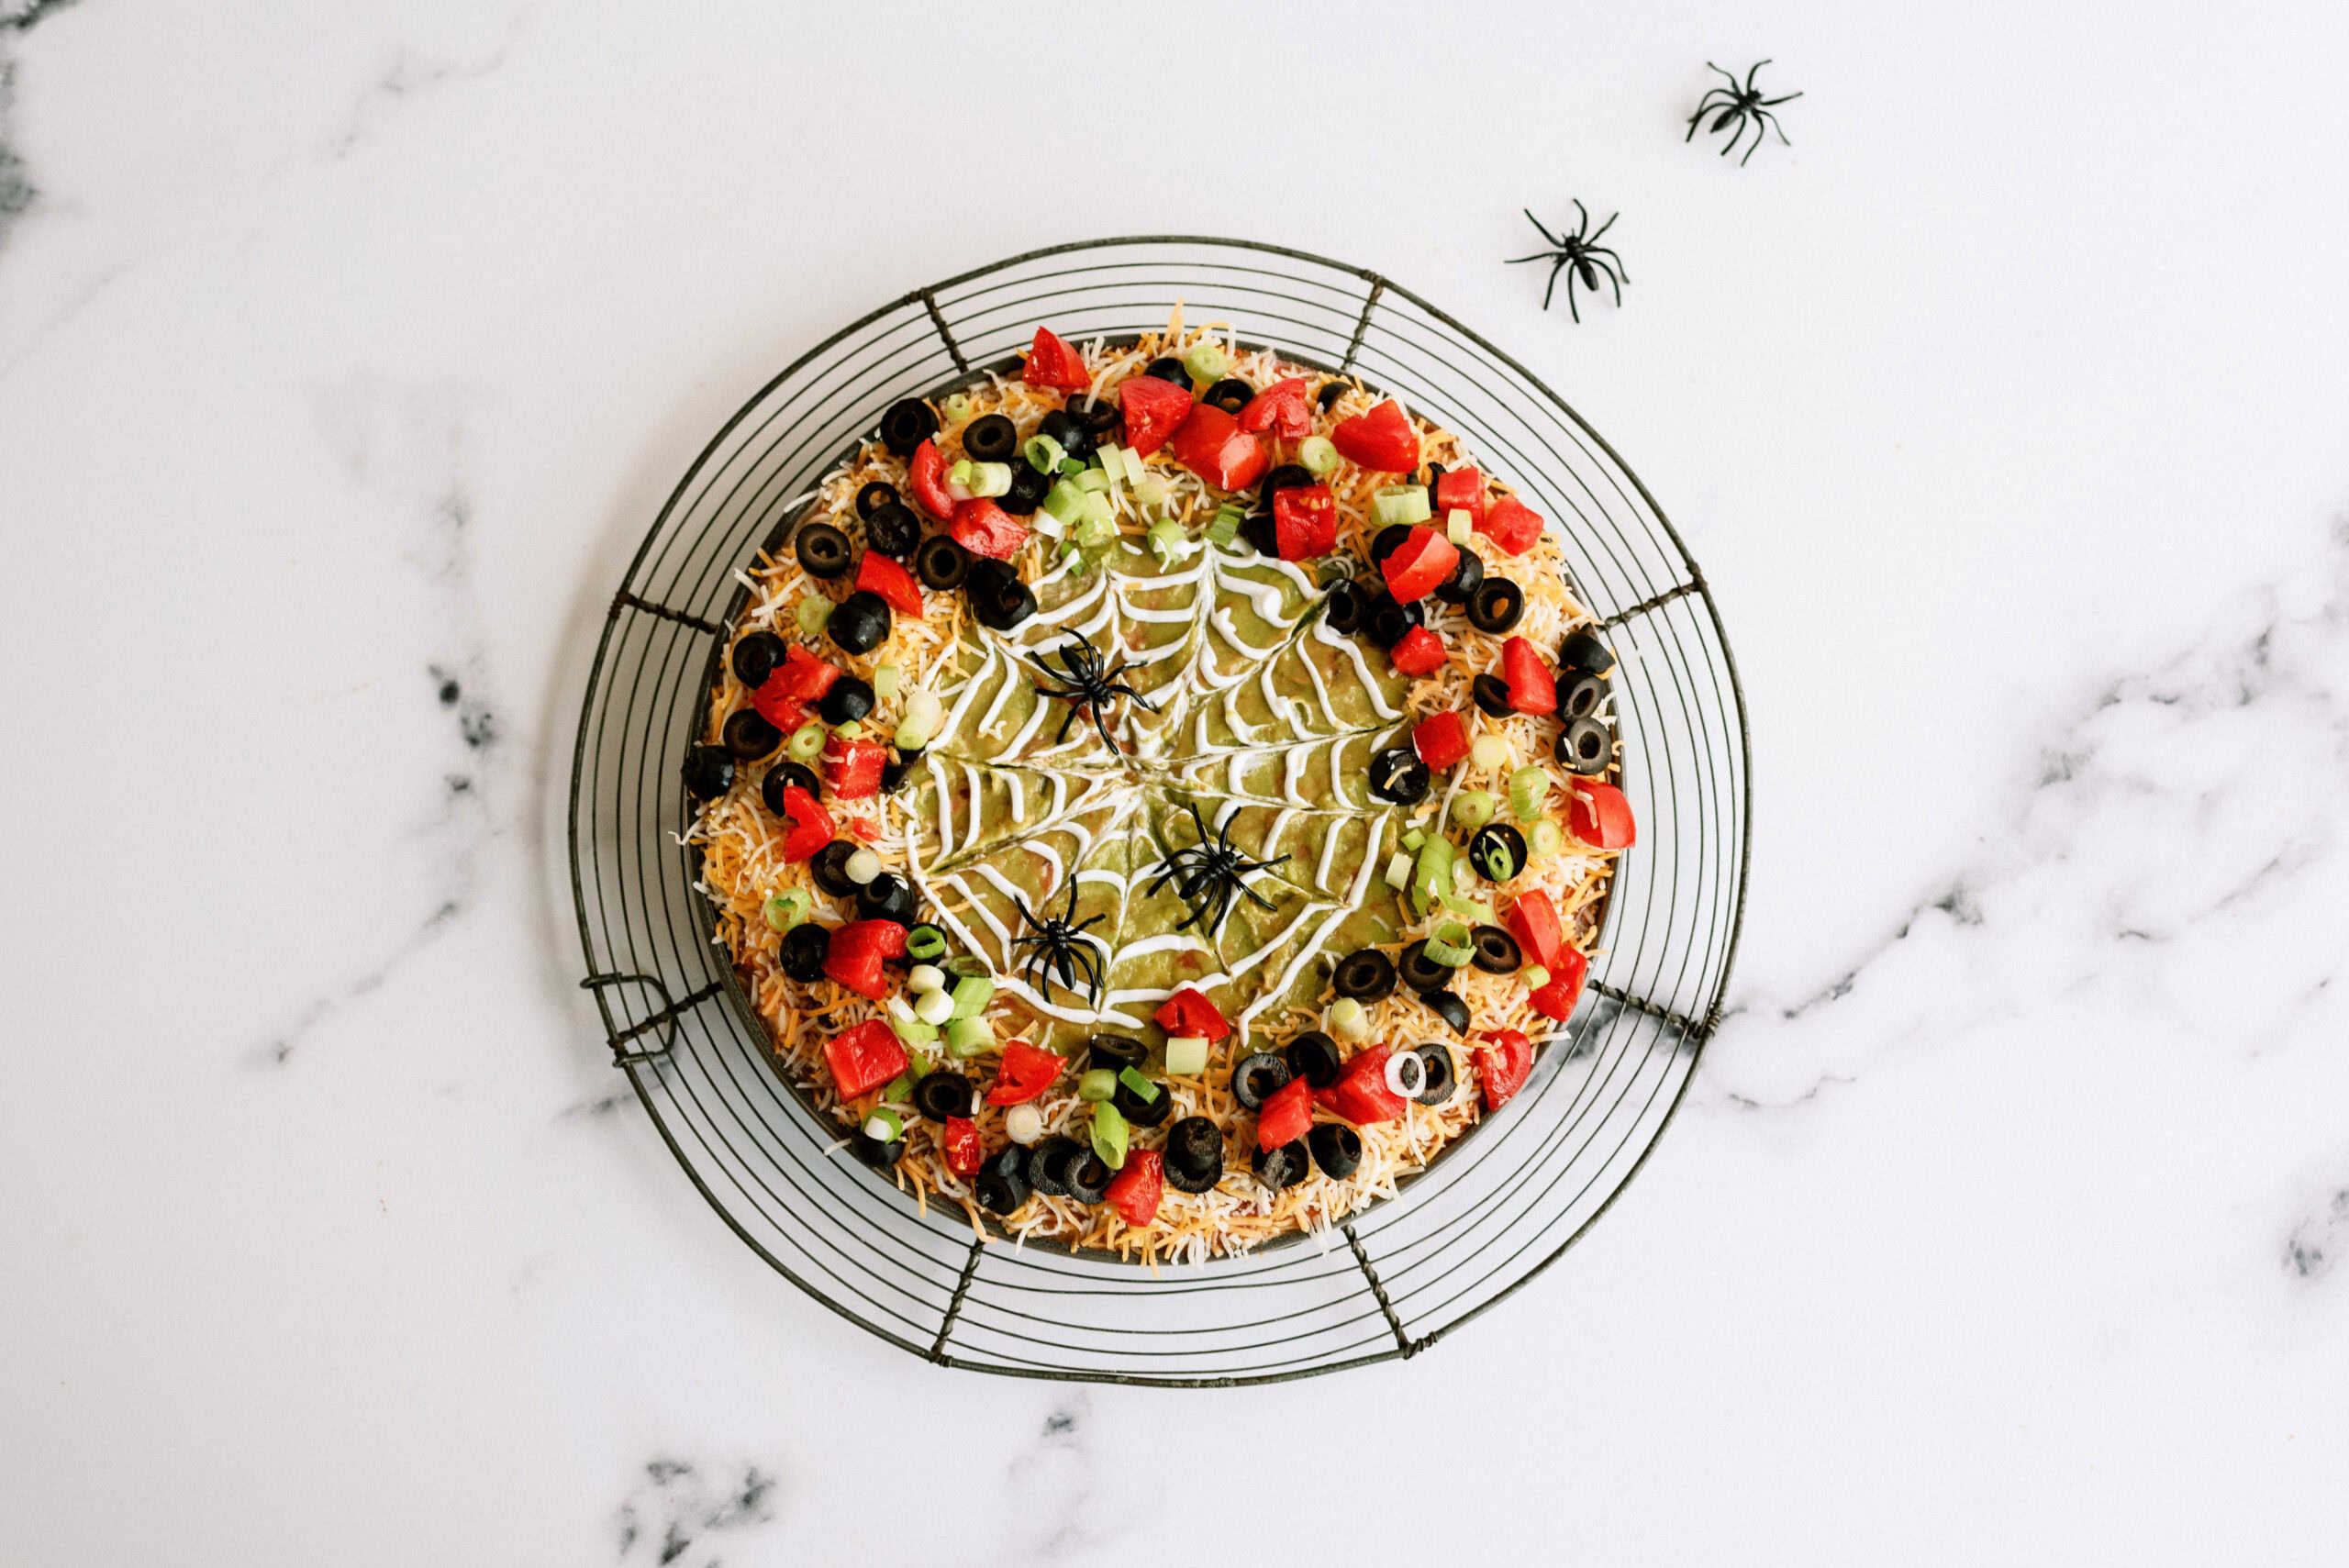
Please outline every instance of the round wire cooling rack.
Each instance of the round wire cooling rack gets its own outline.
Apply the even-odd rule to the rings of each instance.
[[[1520,364],[1423,300],[1367,270],[1276,246],[1202,237],[1148,237],[1067,244],[1017,256],[906,295],[834,334],[761,389],[704,448],[651,527],[613,597],[583,701],[572,784],[569,849],[584,963],[614,1059],[695,1186],[748,1246],[810,1296],[888,1341],[941,1364],[1020,1376],[1192,1386],[1275,1382],[1413,1355],[1513,1293],[1564,1252],[1636,1174],[1675,1109],[1719,1018],[1742,923],[1750,833],[1749,750],[1742,695],[1716,606],[1698,566],[1649,494],[1594,430]],[[1106,1257],[978,1240],[960,1212],[919,1212],[844,1151],[768,1066],[769,1039],[728,984],[728,955],[705,938],[688,856],[674,836],[684,808],[680,770],[740,569],[851,441],[872,429],[885,407],[1017,353],[1041,321],[1073,340],[1155,330],[1179,298],[1189,320],[1231,320],[1243,340],[1360,376],[1453,431],[1560,528],[1571,576],[1619,656],[1613,693],[1641,843],[1619,865],[1584,1000],[1512,1102],[1390,1200],[1302,1246],[1152,1271]]]

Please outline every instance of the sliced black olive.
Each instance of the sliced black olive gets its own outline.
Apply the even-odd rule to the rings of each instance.
[[[1226,378],[1210,385],[1202,395],[1199,401],[1220,407],[1226,412],[1236,415],[1242,411],[1254,395],[1254,388],[1246,382],[1236,378]]]
[[[911,1102],[919,1114],[930,1120],[942,1123],[952,1118],[969,1118],[975,1104],[975,1094],[971,1080],[959,1073],[941,1069],[926,1074],[914,1084]]]
[[[866,547],[885,556],[901,560],[914,551],[919,543],[921,532],[919,519],[911,508],[894,499],[875,511],[865,522]]]
[[[1458,1085],[1458,1078],[1450,1050],[1443,1045],[1431,1043],[1419,1047],[1414,1052],[1424,1064],[1424,1082],[1420,1091],[1414,1098],[1422,1105],[1440,1106],[1451,1099]],[[1464,1020],[1455,1027],[1465,1032],[1464,1007]]]
[[[684,764],[684,779],[688,794],[697,800],[709,800],[724,795],[731,785],[736,762],[726,747],[718,745],[696,745],[688,751]]]
[[[893,920],[900,924],[910,925],[916,913],[916,897],[909,884],[895,875],[885,873],[857,888],[854,897],[861,917]]]
[[[1183,361],[1177,358],[1166,357],[1152,361],[1142,372],[1143,375],[1165,381],[1189,390],[1192,385],[1192,379]]]
[[[1051,488],[1054,479],[1023,462],[1012,464],[1013,473],[1010,490],[996,500],[1005,511],[1016,516],[1030,516],[1037,510]]]
[[[1392,649],[1410,628],[1424,624],[1425,612],[1419,601],[1402,605],[1383,590],[1371,603],[1364,627],[1371,640],[1382,648]]]
[[[1260,505],[1269,510],[1274,495],[1281,489],[1308,487],[1317,483],[1308,470],[1296,463],[1286,463],[1275,467],[1267,473],[1260,487]]]
[[[1522,619],[1525,605],[1523,590],[1518,584],[1505,577],[1486,577],[1466,598],[1466,615],[1472,625],[1487,634],[1499,635],[1511,629]]]
[[[1153,1128],[1167,1120],[1173,1109],[1173,1097],[1163,1084],[1156,1084],[1157,1094],[1147,1101],[1120,1077],[1114,1091],[1111,1103],[1124,1115],[1128,1122],[1136,1127]]]
[[[873,1139],[860,1129],[851,1138],[852,1153],[862,1162],[877,1170],[886,1170],[894,1166],[904,1151],[905,1140],[901,1138],[884,1143]]]
[[[1148,1059],[1148,1047],[1143,1041],[1128,1037],[1112,1034],[1099,1034],[1088,1037],[1087,1043],[1088,1066],[1114,1073],[1127,1067],[1141,1068]]]
[[[855,506],[858,517],[869,523],[884,506],[902,504],[899,493],[895,486],[885,482],[875,481],[862,486],[856,495]]]
[[[1464,1038],[1469,1030],[1471,1019],[1468,1008],[1461,998],[1448,990],[1430,990],[1419,996],[1421,1003],[1438,1014],[1453,1031]]]
[[[1368,776],[1368,789],[1374,796],[1399,806],[1414,805],[1426,796],[1431,782],[1431,771],[1409,746],[1383,750],[1372,758]]]
[[[1081,460],[1092,454],[1096,445],[1096,437],[1074,415],[1064,409],[1054,409],[1046,413],[1039,423],[1039,434],[1056,441],[1068,456]]]
[[[1574,672],[1561,672],[1556,681],[1557,713],[1561,719],[1568,722],[1590,717],[1607,696],[1607,684],[1598,676]]]
[[[1333,379],[1320,386],[1316,395],[1317,406],[1325,412],[1331,408],[1349,388],[1345,381]]]
[[[804,921],[784,933],[780,946],[780,965],[787,978],[809,984],[823,978],[829,949],[829,929],[812,921]]]
[[[1325,621],[1331,630],[1341,635],[1352,636],[1361,629],[1368,616],[1369,597],[1356,582],[1347,580],[1332,584],[1326,592],[1323,602]]]
[[[1341,1123],[1331,1122],[1314,1125],[1306,1141],[1314,1162],[1327,1177],[1341,1181],[1351,1175],[1359,1168],[1363,1152],[1363,1143],[1358,1131]]]
[[[1555,747],[1555,755],[1558,761],[1575,774],[1587,776],[1604,773],[1611,762],[1612,741],[1605,727],[1589,717],[1580,717],[1569,722],[1561,734]]]
[[[846,863],[860,847],[847,840],[834,840],[817,851],[809,863],[811,877],[821,890],[836,897],[854,897],[858,885],[846,875]]]
[[[922,753],[918,748],[884,763],[880,780],[880,788],[884,795],[895,795],[902,788],[913,767],[918,763]]]
[[[781,731],[755,709],[745,708],[729,716],[722,729],[722,744],[729,754],[740,761],[756,761],[771,754],[782,744],[784,738]]]
[[[827,621],[827,632],[832,641],[845,652],[857,656],[870,651],[887,639],[893,620],[889,606],[876,592],[859,589],[835,606]]]
[[[872,712],[874,703],[874,690],[868,683],[854,675],[842,675],[835,680],[819,700],[819,712],[826,722],[835,726],[861,720]]]
[[[1508,717],[1512,711],[1508,683],[1491,673],[1479,673],[1472,681],[1472,695],[1476,706],[1486,715],[1497,717]]]
[[[1337,963],[1332,979],[1333,988],[1339,996],[1368,1001],[1383,999],[1393,992],[1397,979],[1394,963],[1386,955],[1374,948],[1364,948],[1347,954]]]
[[[1397,962],[1397,972],[1404,984],[1416,992],[1425,992],[1446,986],[1452,979],[1452,969],[1427,956],[1427,940],[1423,939],[1412,941],[1402,950]]]
[[[1121,421],[1122,412],[1120,406],[1113,400],[1104,398],[1087,404],[1071,403],[1069,411],[1082,427],[1097,439],[1117,430]]]
[[[1288,1065],[1281,1057],[1268,1052],[1257,1052],[1242,1059],[1232,1070],[1230,1086],[1235,1098],[1241,1107],[1250,1111],[1260,1110],[1264,1101],[1290,1083],[1291,1074]]]
[[[731,669],[744,685],[754,689],[763,684],[773,672],[786,661],[788,646],[782,638],[771,631],[756,631],[744,636],[735,644],[730,656]]]
[[[1610,650],[1593,633],[1586,629],[1574,632],[1564,639],[1561,647],[1560,668],[1599,677],[1607,676],[1614,668],[1616,660]]]
[[[794,785],[805,790],[813,797],[819,794],[819,783],[812,771],[796,762],[786,761],[771,766],[761,782],[761,797],[769,811],[779,817],[785,815],[785,789]]]
[[[1342,1072],[1341,1059],[1334,1041],[1327,1034],[1318,1030],[1309,1030],[1299,1034],[1290,1040],[1284,1053],[1294,1077],[1302,1077],[1314,1088],[1323,1088],[1334,1084]]]
[[[1486,581],[1484,562],[1475,550],[1460,548],[1454,568],[1450,577],[1434,590],[1434,596],[1444,603],[1455,606],[1469,603]]]
[[[1019,441],[1016,427],[1009,418],[999,414],[988,414],[970,421],[963,428],[961,439],[964,453],[974,462],[1007,462],[1018,449]]]
[[[1027,1151],[1023,1163],[1023,1173],[1035,1192],[1050,1196],[1069,1196],[1065,1174],[1086,1151],[1074,1140],[1063,1136],[1052,1136],[1040,1140]]]
[[[973,1184],[974,1195],[982,1207],[998,1216],[1008,1216],[1027,1201],[1031,1190],[1024,1170],[1026,1151],[1014,1143],[998,1151],[983,1165]]]
[[[1271,1151],[1258,1150],[1252,1158],[1252,1169],[1259,1180],[1268,1188],[1281,1190],[1295,1185],[1310,1173],[1310,1161],[1305,1139],[1298,1139]]]
[[[796,535],[795,550],[799,563],[810,575],[821,579],[835,578],[846,572],[852,563],[852,549],[847,534],[829,523],[811,522],[802,527]]]
[[[1116,1173],[1089,1147],[1078,1145],[1076,1154],[1056,1167],[1056,1172],[1069,1196],[1085,1204],[1097,1204],[1103,1200]]]
[[[1515,973],[1523,964],[1520,945],[1508,931],[1497,926],[1479,925],[1471,929],[1471,940],[1474,949],[1472,962],[1478,970],[1489,973],[1498,974]]]
[[[915,554],[915,570],[924,585],[934,590],[951,590],[960,586],[968,575],[972,561],[970,553],[949,535],[938,534],[922,542]]]
[[[975,563],[965,585],[974,617],[984,626],[999,632],[1011,630],[1035,614],[1039,606],[1032,590],[1018,577],[1016,571],[1001,562],[989,560]]]
[[[880,426],[883,442],[893,454],[907,458],[938,429],[938,420],[934,412],[927,404],[916,399],[905,399],[892,405],[884,414]]]
[[[1258,555],[1269,559],[1279,555],[1275,520],[1269,513],[1255,513],[1245,517],[1241,526],[1242,534]]]
[[[1522,833],[1511,825],[1495,822],[1479,828],[1468,843],[1468,859],[1479,873],[1494,883],[1506,883],[1523,870],[1527,862],[1527,846]]]
[[[1174,1122],[1168,1131],[1164,1153],[1164,1180],[1177,1191],[1195,1194],[1210,1191],[1221,1178],[1226,1159],[1223,1136],[1214,1121],[1205,1117],[1189,1117]]]
[[[1411,525],[1397,523],[1384,528],[1374,539],[1371,548],[1371,559],[1374,565],[1383,565],[1384,562],[1408,540],[1411,532]]]

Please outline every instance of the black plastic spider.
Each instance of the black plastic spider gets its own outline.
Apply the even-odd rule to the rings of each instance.
[[[1037,685],[1039,693],[1070,702],[1071,707],[1055,737],[1055,744],[1065,740],[1071,724],[1088,708],[1104,744],[1117,749],[1107,725],[1104,709],[1120,695],[1153,713],[1158,711],[1156,705],[1117,679],[1126,666],[1122,656],[1115,666],[1106,668],[1102,653],[1083,638],[1074,637],[1057,649],[1063,668],[1054,670],[1044,656],[1030,654],[1030,660],[1044,674],[1071,683],[1066,686]]]
[[[1186,803],[1200,840],[1179,850],[1169,849],[1163,838],[1158,840],[1162,855],[1157,875],[1145,890],[1152,895],[1172,879],[1180,896],[1191,906],[1191,914],[1175,927],[1185,930],[1204,918],[1210,937],[1219,931],[1236,895],[1243,895],[1261,907],[1270,911],[1275,906],[1244,884],[1244,876],[1283,862],[1291,858],[1285,854],[1269,861],[1251,861],[1230,846],[1229,820],[1211,835],[1195,802]]]
[[[1777,133],[1783,145],[1791,146],[1770,109],[1804,95],[1799,92],[1766,100],[1753,85],[1753,76],[1770,61],[1763,60],[1750,69],[1742,84],[1734,74],[1709,61],[1708,68],[1723,76],[1730,86],[1709,88],[1690,119],[1684,143],[1691,140],[1709,113],[1716,115],[1707,133],[1732,132],[1721,151],[1723,157],[1733,151],[1748,128],[1754,131],[1754,140],[1740,161],[1742,167],[1765,138],[1765,129]]]
[[[1081,922],[1074,922],[1077,885],[1074,876],[1069,881],[1065,913],[1061,917],[1039,917],[1016,896],[1014,901],[1028,924],[1035,929],[1035,934],[1017,938],[1014,947],[1036,947],[1022,962],[1030,982],[1049,1004],[1054,976],[1062,987],[1085,996],[1089,1003],[1097,1001],[1104,984],[1100,957],[1081,933],[1107,917],[1099,913]],[[1080,972],[1085,978],[1086,989],[1080,993],[1075,983]]]
[[[1577,324],[1580,317],[1574,296],[1576,282],[1595,295],[1601,274],[1612,285],[1615,304],[1620,306],[1620,286],[1630,281],[1619,256],[1610,249],[1596,244],[1620,214],[1613,215],[1595,232],[1590,232],[1588,213],[1578,199],[1574,202],[1581,222],[1574,234],[1563,237],[1553,234],[1526,208],[1525,215],[1554,249],[1511,260],[1508,264],[1553,259],[1553,264],[1542,302],[1544,311],[1549,308],[1559,272],[1569,269],[1569,306]]]

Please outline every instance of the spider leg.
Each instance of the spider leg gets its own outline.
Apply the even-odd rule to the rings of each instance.
[[[1546,286],[1542,308],[1546,312],[1550,307],[1556,280],[1560,270],[1566,264],[1563,255],[1554,263]],[[1571,304],[1571,284],[1570,285],[1570,306]]]
[[[1574,203],[1579,217],[1579,223],[1575,234],[1577,239],[1586,239],[1589,226],[1589,219],[1586,208],[1578,198],[1575,198]]]
[[[1097,914],[1077,924],[1072,928],[1072,933],[1080,933],[1108,917],[1106,912]]]
[[[1738,79],[1734,74],[1720,67],[1715,63],[1709,61],[1707,64],[1708,68],[1723,76],[1730,83],[1733,91],[1738,85]]]
[[[1563,244],[1563,240],[1553,234],[1531,212],[1530,207],[1522,210],[1529,220],[1550,244],[1553,246]]]
[[[1611,271],[1620,278],[1620,283],[1629,283],[1628,272],[1623,267],[1620,257],[1609,248],[1595,247],[1587,253],[1594,256],[1602,255],[1610,259],[1613,264],[1610,270],[1602,262],[1602,271]]]
[[[1798,91],[1780,97],[1763,100],[1758,107],[1771,107],[1804,96],[1803,93]]]
[[[1722,89],[1717,87],[1709,90],[1689,119],[1687,134],[1684,138],[1684,143],[1690,142],[1708,113],[1717,106],[1716,98],[1727,96]]]
[[[1575,271],[1569,270],[1568,274],[1568,300],[1574,321],[1578,325],[1579,321],[1578,307],[1575,303],[1575,295],[1577,280]]]
[[[1601,238],[1620,217],[1620,211],[1602,223],[1598,229],[1590,235],[1584,248],[1587,251],[1594,248],[1595,241]]]
[[[1054,746],[1065,741],[1070,728],[1081,710],[1080,705],[1073,705],[1065,711],[1061,726],[1056,733]]]
[[[1757,111],[1760,118],[1765,122],[1770,129],[1779,136],[1782,145],[1790,146],[1791,142],[1786,138],[1782,127],[1774,116],[1765,111]]]
[[[1727,157],[1734,150],[1746,128],[1746,121],[1742,111],[1737,113],[1738,124],[1729,141],[1721,150],[1720,156]]]
[[[1742,92],[1746,95],[1752,95],[1753,91],[1753,84],[1754,77],[1762,68],[1772,62],[1768,58],[1756,62],[1748,72]]]
[[[1752,155],[1767,139],[1765,126],[1768,117],[1761,111],[1755,111],[1753,127],[1754,134],[1753,142],[1740,161],[1741,168],[1749,161]]]

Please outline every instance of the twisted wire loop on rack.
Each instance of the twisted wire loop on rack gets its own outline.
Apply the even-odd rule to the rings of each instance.
[[[1560,1255],[1620,1194],[1669,1120],[1719,1016],[1742,920],[1750,820],[1745,714],[1733,662],[1703,576],[1650,496],[1604,442],[1529,372],[1431,306],[1373,272],[1293,250],[1242,241],[1173,237],[1093,241],[1030,252],[916,292],[842,329],[763,388],[710,442],[662,509],[614,597],[584,701],[573,768],[571,846],[581,941],[614,1058],[696,1187],[746,1243],[808,1294],[877,1335],[941,1364],[1037,1377],[1195,1385],[1273,1382],[1415,1354],[1522,1285]],[[1073,341],[1159,328],[1176,298],[1192,323],[1221,319],[1300,361],[1346,370],[1446,426],[1562,529],[1572,577],[1620,656],[1614,689],[1640,841],[1618,874],[1587,996],[1514,1102],[1388,1201],[1329,1232],[1202,1266],[1148,1269],[1086,1255],[977,1240],[966,1218],[918,1207],[846,1154],[831,1124],[809,1114],[773,1068],[767,1040],[730,979],[675,835],[685,820],[679,764],[709,681],[739,570],[889,403],[1010,361],[1041,322]]]

